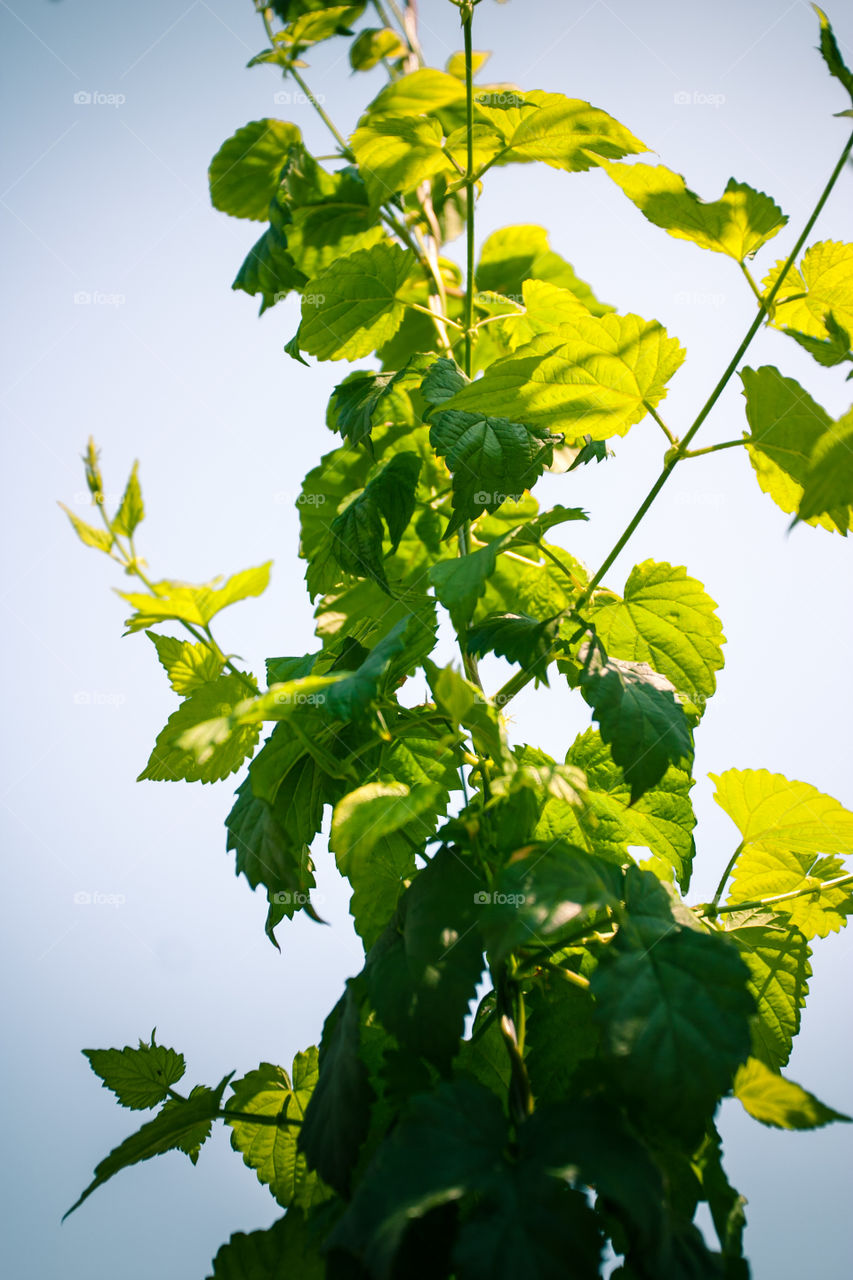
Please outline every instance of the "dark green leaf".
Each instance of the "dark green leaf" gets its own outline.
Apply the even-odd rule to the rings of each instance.
[[[415,496],[421,464],[419,457],[415,453],[403,452],[395,455],[348,506],[336,516],[331,526],[333,554],[343,570],[360,577],[369,577],[387,589],[387,580],[383,563],[384,520],[392,551],[396,550],[415,509]]]
[[[465,634],[465,645],[468,652],[478,655],[493,653],[519,665],[547,685],[547,667],[552,655],[553,642],[557,629],[557,619],[541,621],[524,614],[490,614]]]
[[[478,925],[481,912],[477,899],[481,888],[479,877],[469,862],[450,849],[441,849],[414,881],[401,900],[398,912],[400,924],[393,924],[368,955],[366,971],[371,1001],[383,1025],[396,1036],[400,1044],[418,1053],[445,1071],[458,1048],[471,1001],[483,970],[482,942]]]
[[[839,80],[853,99],[853,73],[847,67],[841,55],[832,27],[824,11],[817,6],[813,5],[820,22],[820,50],[831,76]]]
[[[609,746],[615,763],[620,766],[631,789],[632,804],[659,781],[671,765],[683,766],[691,761],[693,752],[691,736],[684,712],[669,681],[655,672],[645,663],[633,663],[605,657],[596,645],[590,645],[580,680],[581,693],[592,709],[603,739]]]
[[[213,1270],[208,1280],[308,1280],[326,1280],[326,1263],[317,1243],[313,1239],[300,1210],[292,1208],[269,1229],[249,1233],[237,1232],[218,1251],[212,1263]]]
[[[618,1081],[638,1112],[669,1128],[681,1129],[686,1135],[703,1126],[721,1094],[730,1088],[737,1067],[747,1059],[750,1047],[750,1018],[755,1004],[747,989],[749,974],[735,947],[720,935],[701,933],[672,924],[651,941],[648,929],[638,929],[634,944],[626,943],[604,956],[592,977],[591,987],[610,1060]]]
[[[348,1195],[351,1175],[369,1127],[371,1106],[374,1095],[369,1082],[367,1069],[360,1057],[360,1009],[354,986],[350,980],[343,995],[325,1022],[319,1052],[319,1078],[308,1105],[299,1134],[298,1149],[305,1155],[309,1168],[316,1170],[324,1181],[342,1195]]]
[[[96,1189],[121,1170],[139,1162],[179,1147],[189,1133],[217,1116],[225,1088],[233,1072],[222,1079],[215,1089],[197,1087],[189,1099],[164,1108],[155,1118],[145,1124],[116,1148],[96,1166],[94,1179],[64,1217],[73,1212]]]
[[[137,1048],[127,1046],[122,1049],[82,1050],[93,1070],[101,1079],[105,1087],[113,1091],[121,1105],[130,1109],[149,1109],[166,1100],[169,1087],[181,1079],[185,1071],[184,1056],[171,1049],[155,1044],[152,1032],[151,1044],[140,1041]]]

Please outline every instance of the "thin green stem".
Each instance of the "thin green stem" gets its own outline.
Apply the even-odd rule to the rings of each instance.
[[[677,439],[664,422],[655,409],[650,403],[644,400],[643,402],[644,406],[650,415],[660,427],[670,444],[674,446],[677,445]]]
[[[741,842],[735,850],[728,862],[718,885],[711,904],[715,911],[724,891],[729,878],[740,855],[744,847],[744,842]]]
[[[768,897],[734,903],[722,907],[714,908],[713,914],[729,914],[744,911],[772,907],[778,904],[790,901],[811,894],[821,894],[853,884],[853,872],[833,879]]]
[[[741,260],[740,265],[742,272],[750,287],[757,301],[760,308],[764,308],[764,303],[763,296],[745,262]]]
[[[691,450],[682,455],[682,460],[699,457],[712,453],[736,447],[743,447],[750,443],[750,437],[743,437],[739,439],[722,442],[695,450]]]
[[[283,1116],[273,1116],[246,1112],[224,1108],[217,1113],[218,1118],[256,1124],[263,1126],[280,1128],[285,1127],[301,1127],[303,1121]]]
[[[472,12],[469,8],[463,16],[463,28],[465,59],[467,156],[466,177],[466,250],[467,274],[463,314],[465,338],[464,353],[465,374],[470,380],[473,364],[473,319],[475,231],[474,214],[473,170],[473,75]],[[460,643],[464,668],[469,679],[479,687],[483,689],[476,658],[467,651],[461,636]],[[466,521],[458,531],[458,547],[460,556],[470,555],[471,545],[470,522]]]
[[[411,302],[406,302],[405,305],[409,308],[424,314],[434,320],[439,319],[443,324],[448,325],[458,330],[462,331],[464,326],[444,315],[439,316],[429,308],[417,303]]]
[[[574,612],[580,612],[631,538],[658,496],[676,466],[687,454],[689,445],[716,404],[772,306],[775,298],[810,233],[853,149],[852,132],[821,195],[777,278],[729,363],[681,442],[668,453],[661,472],[625,529],[592,578],[574,608]],[[527,685],[534,675],[531,671],[521,670],[494,695],[503,706]]]
[[[297,69],[291,65],[284,70],[284,74],[291,74],[340,147],[345,157],[352,162],[355,158],[346,141],[313,93]],[[275,32],[272,24],[273,10],[265,6],[260,12],[271,47],[275,48]]]
[[[538,547],[539,551],[547,558],[551,560],[572,585],[573,590],[579,591],[583,590],[582,586],[567,567],[563,565],[558,556],[548,547],[540,542]]]

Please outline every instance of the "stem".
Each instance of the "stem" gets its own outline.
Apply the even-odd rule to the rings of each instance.
[[[355,158],[345,140],[321,105],[318,101],[297,69],[292,66],[284,70],[284,74],[290,73],[340,146],[346,158],[353,162]],[[260,11],[266,32],[271,45],[275,49],[275,34],[272,24],[273,10],[267,7]]]
[[[467,156],[465,188],[466,194],[466,224],[467,280],[464,311],[465,343],[465,371],[467,378],[471,377],[472,361],[474,274],[474,231],[475,227],[474,188],[473,130],[474,124],[473,91],[472,12],[469,8],[463,18],[464,51],[465,56]]]
[[[683,459],[693,458],[735,447],[742,447],[750,443],[750,437],[743,437],[739,439],[722,442],[695,450],[692,450],[682,455]]]
[[[343,136],[338,130],[322,106],[313,94],[303,77],[295,67],[290,67],[289,71],[322,120],[338,143],[345,157],[350,161],[354,161],[355,157]]]
[[[658,424],[671,445],[677,445],[677,439],[667,426],[651,404],[644,400],[643,403],[648,412]]]
[[[822,894],[832,890],[841,888],[853,882],[853,873],[849,873],[832,880],[771,896],[764,898],[730,904],[716,909],[716,914],[732,913],[754,909],[758,909],[793,900],[811,894]]]
[[[395,0],[388,0],[389,8],[399,24],[413,56],[418,65],[424,65],[424,59],[417,33],[417,15],[414,0],[407,0],[405,12],[401,10]]]
[[[745,262],[741,261],[739,265],[752,291],[758,302],[760,308],[764,307],[763,297],[756,283]]]
[[[683,439],[665,460],[661,473],[574,607],[574,612],[580,612],[633,535],[669,478],[676,465],[687,455],[688,447],[721,395],[773,304],[775,298],[825,204],[853,149],[852,132],[823,191],[766,299],[762,299],[758,312],[725,370]],[[495,700],[503,706],[527,685],[533,677],[531,673],[521,670],[496,693]]]
[[[725,869],[712,900],[712,906],[715,911],[719,902],[729,878],[740,855],[744,847],[744,842],[741,842],[735,850],[728,862]]]
[[[404,304],[411,309],[422,313],[428,316],[434,320],[439,319],[444,325],[449,325],[461,331],[464,326],[444,315],[439,316],[429,308],[417,303],[408,302]]]
[[[121,564],[127,572],[138,578],[153,597],[158,595],[153,584],[139,566],[132,537],[128,539],[129,550],[123,547],[119,537],[112,529],[102,502],[97,502],[104,525],[113,538],[115,546],[120,554],[121,560],[110,553],[110,558]],[[207,624],[204,629],[205,635],[190,623],[180,619],[182,625],[196,641],[212,649],[225,667],[234,675],[238,677],[254,696],[259,696],[260,689],[248,675],[234,666],[221,649],[215,640]]]
[[[222,1109],[217,1114],[219,1119],[236,1120],[247,1123],[255,1123],[261,1125],[279,1127],[301,1127],[303,1121],[282,1116],[272,1116],[226,1109]]]

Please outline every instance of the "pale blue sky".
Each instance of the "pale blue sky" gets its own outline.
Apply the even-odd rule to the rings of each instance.
[[[0,0],[7,135],[0,188],[7,291],[0,386],[7,432],[3,598],[9,737],[0,808],[7,854],[2,948],[7,982],[5,1085],[6,1273],[16,1280],[200,1280],[228,1233],[269,1224],[278,1210],[220,1133],[194,1168],[178,1153],[122,1174],[59,1229],[59,1218],[89,1179],[93,1165],[135,1125],[100,1087],[78,1050],[131,1042],[151,1031],[186,1054],[192,1084],[280,1061],[317,1040],[322,1019],[361,957],[348,923],[346,894],[320,858],[326,929],[303,920],[281,930],[282,957],[263,938],[264,903],[235,877],[222,826],[233,788],[133,783],[175,701],[145,637],[120,638],[126,610],[107,588],[121,585],[108,562],[78,546],[53,500],[60,497],[85,516],[79,455],[90,432],[102,446],[107,490],[117,494],[138,455],[149,515],[138,539],[154,575],[198,580],[275,558],[270,592],[222,617],[221,642],[260,671],[263,657],[311,647],[311,614],[296,553],[295,499],[302,475],[333,442],[322,423],[326,395],[347,367],[301,368],[281,353],[297,322],[291,302],[257,320],[253,301],[228,286],[259,229],[211,210],[205,182],[209,157],[237,126],[269,114],[297,120],[315,152],[331,148],[309,106],[276,104],[280,81],[270,68],[243,69],[264,38],[249,0],[104,5],[96,0]],[[844,144],[843,96],[816,56],[817,23],[807,3],[519,0],[502,7],[487,0],[478,8],[476,46],[496,49],[488,76],[586,98],[616,115],[708,199],[732,176],[771,193],[792,221],[757,261],[759,275],[789,249]],[[786,531],[787,520],[757,488],[745,457],[734,451],[682,466],[609,581],[618,590],[632,564],[648,557],[686,564],[717,601],[729,643],[726,669],[699,734],[694,797],[701,828],[693,900],[707,898],[735,843],[734,829],[714,804],[707,771],[764,766],[813,783],[853,807],[849,762],[851,581],[848,544],[819,530]],[[742,336],[754,309],[735,265],[650,227],[602,174],[569,175],[531,166],[491,174],[478,215],[478,239],[506,222],[544,221],[556,247],[605,300],[662,322],[689,350],[662,411],[682,433]],[[750,1198],[747,1242],[757,1280],[849,1274],[850,1130],[790,1136],[761,1128],[730,1103],[721,1117],[731,1178]],[[848,934],[817,945],[813,991],[789,1074],[836,1108],[852,1111],[849,974],[853,948]],[[608,466],[545,481],[541,498],[586,506],[590,525],[569,525],[562,541],[578,556],[597,564],[657,471],[662,445],[651,422],[635,427]],[[513,733],[561,754],[587,719],[583,705],[557,692],[518,700]],[[351,77],[340,46],[317,54],[307,78],[345,132],[382,76]],[[749,364],[779,363],[835,414],[848,407],[851,388],[774,332],[756,340]],[[421,3],[426,53],[439,62],[460,45],[456,13],[445,0]],[[845,174],[812,239],[850,238],[851,174]],[[732,438],[746,425],[736,384],[705,426],[700,443]],[[829,13],[850,62],[853,20],[839,3]],[[77,892],[122,896],[122,905],[75,905]]]

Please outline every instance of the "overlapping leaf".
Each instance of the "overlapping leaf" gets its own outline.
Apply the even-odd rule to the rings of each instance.
[[[600,159],[599,164],[649,221],[676,237],[692,241],[700,247],[727,254],[742,263],[787,224],[787,218],[771,198],[747,185],[730,178],[721,199],[706,203],[687,187],[682,176],[663,166],[614,164]]]
[[[261,595],[268,585],[272,561],[260,566],[240,572],[227,579],[222,586],[217,585],[223,581],[219,576],[208,583],[196,586],[180,582],[164,581],[154,584],[154,594],[117,592],[120,596],[134,608],[135,612],[126,622],[129,631],[134,632],[162,621],[177,620],[203,628],[222,608],[247,598]]]
[[[716,689],[715,672],[723,667],[722,645],[724,638],[714,602],[696,579],[689,577],[685,568],[646,560],[633,568],[626,584],[623,598],[609,598],[605,592],[594,596],[588,616],[609,655],[613,657],[649,663],[654,669],[671,680],[675,687],[701,708]]]
[[[308,281],[303,291],[302,314],[298,343],[302,350],[321,359],[356,359],[368,355],[392,337],[401,323],[405,307],[397,294],[414,269],[416,261],[412,253],[392,244],[380,243],[334,262]]]
[[[155,1044],[153,1032],[151,1043],[139,1042],[138,1047],[126,1046],[122,1049],[90,1050],[83,1051],[96,1075],[100,1077],[104,1086],[113,1092],[121,1105],[130,1109],[150,1109],[166,1100],[170,1086],[178,1082],[184,1075],[185,1063],[183,1055],[169,1048]]]
[[[829,312],[849,333],[853,327],[853,244],[822,240],[807,249],[798,267],[789,269],[775,299],[772,324],[779,328],[788,327],[816,338],[825,337],[824,321]],[[775,284],[784,263],[780,260],[762,282],[765,293]]]
[[[773,1071],[757,1058],[751,1058],[737,1072],[734,1082],[734,1094],[752,1117],[769,1126],[786,1129],[805,1130],[820,1128],[831,1122],[850,1122],[851,1118],[825,1105],[804,1088]]]
[[[291,146],[301,141],[301,133],[296,125],[267,118],[246,124],[222,145],[211,162],[209,170],[210,195],[214,207],[233,216],[263,221],[267,218],[270,202],[275,193],[281,172]]]

